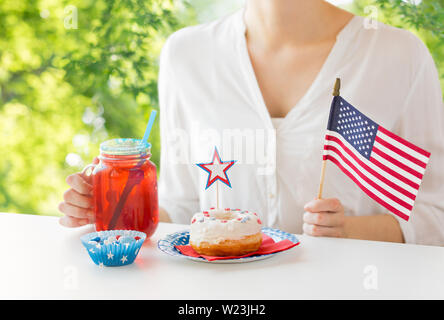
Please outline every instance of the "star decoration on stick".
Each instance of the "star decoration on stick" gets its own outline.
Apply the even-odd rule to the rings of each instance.
[[[226,161],[222,161],[218,152],[217,148],[215,146],[212,162],[208,163],[203,163],[195,164],[208,173],[208,179],[206,185],[206,190],[215,182],[219,180],[231,188],[231,184],[226,172],[235,164],[235,160]]]

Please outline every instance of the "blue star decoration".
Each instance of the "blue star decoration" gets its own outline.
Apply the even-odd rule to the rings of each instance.
[[[216,146],[213,155],[212,162],[206,163],[200,163],[196,165],[208,173],[208,177],[205,190],[207,189],[215,182],[219,180],[231,188],[231,184],[226,172],[233,166],[236,161],[234,160],[226,161],[222,161],[220,157],[219,153]]]

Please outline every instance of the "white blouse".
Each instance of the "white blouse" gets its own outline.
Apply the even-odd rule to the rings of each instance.
[[[281,124],[284,120],[286,118],[274,117],[272,118],[271,119],[272,123],[274,128],[277,130],[277,129]]]
[[[341,95],[349,102],[379,124],[431,153],[431,157],[409,221],[399,220],[406,242],[426,244],[444,245],[444,109],[438,74],[432,58],[424,44],[410,32],[379,23],[376,29],[365,28],[363,17],[356,16],[344,27],[323,66],[308,91],[275,128],[262,97],[247,50],[242,10],[211,23],[185,28],[175,33],[167,40],[161,55],[159,80],[160,120],[162,142],[159,187],[159,202],[175,223],[189,224],[193,213],[216,205],[216,184],[205,190],[207,175],[196,163],[211,162],[214,148],[218,148],[222,160],[238,160],[227,172],[232,188],[218,182],[220,206],[256,211],[266,225],[295,233],[302,233],[303,205],[316,197],[320,174],[324,138],[335,79],[340,76],[342,82]],[[388,213],[385,209],[370,198],[333,164],[327,163],[323,196],[340,198],[347,215],[361,216]]]

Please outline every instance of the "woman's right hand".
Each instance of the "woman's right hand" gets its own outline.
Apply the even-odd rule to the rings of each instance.
[[[76,173],[67,177],[66,181],[71,188],[64,193],[64,201],[59,204],[58,208],[64,215],[59,219],[60,224],[66,227],[78,227],[95,222],[94,221],[93,203],[92,190],[93,192],[92,182],[92,176],[89,176],[83,173]],[[95,158],[92,164],[98,164],[99,160]]]

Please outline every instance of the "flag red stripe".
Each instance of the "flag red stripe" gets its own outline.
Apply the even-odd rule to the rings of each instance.
[[[371,157],[370,159],[370,163],[371,162],[385,171],[393,176],[407,184],[413,188],[418,189],[419,189],[419,184],[415,183],[401,175],[397,172],[388,167],[377,160]]]
[[[413,200],[415,200],[416,196],[401,187],[400,187],[377,172],[362,161],[348,148],[344,144],[341,140],[334,136],[326,135],[325,139],[333,141],[337,143],[356,161],[366,170],[379,179],[389,185],[393,188],[402,193]],[[382,164],[378,162],[371,161],[380,167],[385,171],[411,187],[419,190],[419,185],[413,182]]]
[[[341,165],[337,159],[330,155],[327,155],[323,157],[331,161],[337,165],[340,169],[342,171],[360,187],[367,195],[387,209],[397,215],[403,219],[407,221],[409,220],[409,216],[406,215],[384,201],[378,197],[373,193],[366,188],[347,170]]]
[[[403,144],[417,152],[427,157],[430,157],[431,154],[425,150],[422,149],[413,144],[406,140],[405,140],[402,138],[389,131],[381,126],[378,126],[378,130],[395,140]]]
[[[401,162],[380,150],[377,147],[373,146],[372,151],[372,153],[376,153],[377,154],[386,160],[397,166],[402,169],[416,177],[420,179],[422,179],[423,175],[410,167],[402,163]]]
[[[426,168],[426,163],[425,163],[409,154],[400,149],[384,140],[378,136],[377,137],[376,135],[375,140],[388,149],[396,153],[414,163],[423,168]]]
[[[369,178],[358,169],[342,154],[340,150],[333,146],[324,146],[324,149],[333,151],[334,152],[339,155],[342,160],[350,167],[365,181],[374,188],[380,192],[393,201],[411,211],[413,209],[412,205],[411,205],[400,199],[376,183],[371,179]]]

